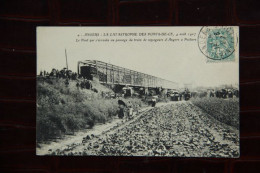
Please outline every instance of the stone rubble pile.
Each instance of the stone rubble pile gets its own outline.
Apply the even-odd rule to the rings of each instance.
[[[98,136],[86,136],[82,141],[83,150],[80,152],[73,152],[73,150],[66,150],[65,154],[83,155],[118,156],[162,156],[185,157],[239,157],[239,131],[214,119],[201,109],[189,102],[178,102],[180,103],[169,104],[151,109],[120,129],[120,123],[108,132]]]

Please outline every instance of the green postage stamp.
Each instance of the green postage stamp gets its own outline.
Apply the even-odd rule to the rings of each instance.
[[[234,51],[238,49],[238,27],[228,26],[209,26],[207,27],[202,27],[199,33],[198,38],[198,45],[200,50],[207,58],[207,62],[216,62],[231,61],[235,61],[235,53],[239,51]]]

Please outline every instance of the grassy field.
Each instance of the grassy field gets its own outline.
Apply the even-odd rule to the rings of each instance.
[[[191,100],[193,104],[197,106],[206,112],[211,116],[216,119],[228,125],[230,125],[238,129],[239,127],[239,100],[238,98],[228,99],[217,98],[211,97],[212,98],[207,98],[193,99]]]
[[[100,93],[102,91],[106,92],[111,90],[99,84],[93,84],[94,88],[98,88],[98,93],[85,89],[77,89],[75,81],[70,81],[69,87],[65,85],[65,79],[46,79],[44,80],[37,80],[37,85],[37,141],[46,141],[50,139],[61,137],[65,134],[73,134],[75,131],[86,128],[91,128],[97,123],[104,123],[111,119],[117,115],[118,108],[117,99],[102,99]],[[139,99],[135,98],[131,98],[124,101],[131,101],[132,104],[136,105],[143,106],[143,102]]]

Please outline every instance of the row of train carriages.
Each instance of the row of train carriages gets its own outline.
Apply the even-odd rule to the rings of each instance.
[[[152,96],[165,94],[171,101],[175,101],[188,100],[193,97],[196,98],[209,97],[228,98],[235,97],[239,97],[239,91],[231,88],[201,90],[191,91],[187,88],[181,90],[177,90],[178,84],[174,82],[157,77],[125,68],[115,65],[96,60],[86,60],[84,61],[79,61],[77,66],[78,76],[88,80],[96,80],[100,83],[108,86],[112,86],[115,93],[114,96],[123,95],[127,97],[132,96]]]
[[[83,61],[78,61],[78,75],[88,80],[96,80],[100,83],[109,87],[113,86],[112,88],[115,93],[113,94],[107,94],[106,98],[110,98],[111,96],[116,97],[137,97],[144,98],[148,103],[154,99],[158,100],[159,95],[164,95],[161,93],[166,93],[166,90],[170,89],[174,89],[178,87],[177,83],[157,77],[125,68],[100,61],[94,60],[87,60]]]
[[[108,84],[113,84],[125,86],[139,87],[143,87],[154,88],[159,87],[172,89],[176,88],[177,84],[177,83],[157,77],[143,73],[132,70],[100,61],[96,60],[87,60],[83,61],[79,61],[78,64],[78,74],[83,77],[89,80],[97,80],[101,83]]]

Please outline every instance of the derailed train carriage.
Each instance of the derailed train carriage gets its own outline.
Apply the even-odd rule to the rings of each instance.
[[[177,83],[167,80],[150,75],[135,71],[125,68],[114,65],[100,61],[96,60],[86,60],[84,61],[79,61],[78,64],[78,74],[83,77],[89,80],[92,80],[97,79],[100,83],[105,84],[113,84],[117,85],[139,87],[154,88],[158,88],[160,87],[166,89],[176,89],[177,87]]]

